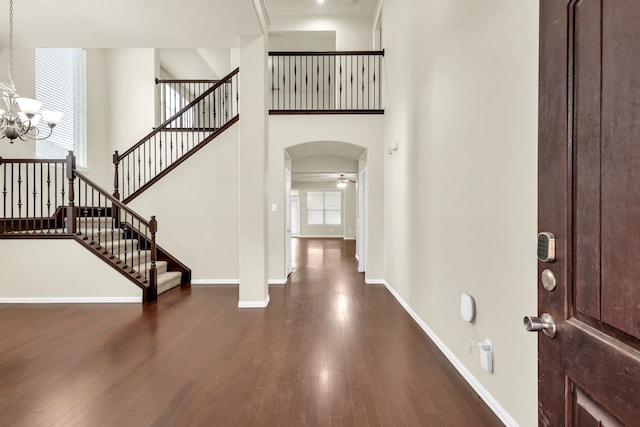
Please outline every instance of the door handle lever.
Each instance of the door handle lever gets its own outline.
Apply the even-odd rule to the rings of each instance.
[[[540,317],[526,316],[524,317],[523,322],[524,326],[527,331],[535,331],[533,332],[542,331],[546,335],[553,338],[556,334],[556,325],[551,315],[547,313],[542,313]]]

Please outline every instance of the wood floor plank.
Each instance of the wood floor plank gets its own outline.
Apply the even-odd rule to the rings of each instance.
[[[181,287],[163,294],[155,304],[84,304],[0,305],[0,418],[2,426],[76,425],[81,426],[318,426],[497,426],[502,425],[383,285],[365,285],[363,275],[357,272],[354,242],[337,239],[295,239],[293,272],[287,285],[270,286],[271,305],[264,309],[237,309],[238,288],[234,285]]]

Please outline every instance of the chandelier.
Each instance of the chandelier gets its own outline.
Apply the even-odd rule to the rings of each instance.
[[[32,99],[20,97],[16,91],[13,81],[13,62],[14,58],[13,37],[13,0],[10,0],[9,29],[9,63],[8,67],[9,83],[0,82],[0,94],[6,105],[7,110],[0,109],[0,139],[8,138],[11,144],[16,138],[25,141],[29,139],[39,140],[48,138],[52,133],[54,127],[62,120],[63,113],[56,111],[41,110],[42,102]],[[39,129],[37,126],[41,119],[49,128],[49,133],[45,136],[39,136]]]

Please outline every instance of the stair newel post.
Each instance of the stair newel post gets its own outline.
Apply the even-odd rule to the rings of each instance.
[[[113,160],[114,168],[115,168],[114,173],[114,191],[113,195],[116,199],[120,200],[119,187],[119,154],[117,150],[116,150],[113,155],[112,162]]]
[[[112,160],[114,165],[114,191],[113,196],[118,200],[120,200],[119,185],[119,154],[117,150],[113,154]],[[112,203],[112,217],[116,223],[114,225],[117,229],[119,226],[119,218],[120,218],[118,205]]]
[[[151,264],[149,272],[149,287],[147,296],[148,300],[147,302],[152,302],[157,300],[157,274],[156,263],[157,257],[156,242],[157,222],[155,216],[152,216],[149,225],[149,230],[151,237]]]
[[[75,157],[72,151],[69,152],[66,158],[66,174],[69,182],[68,199],[68,203],[66,215],[67,221],[67,233],[76,235],[77,230],[77,225],[75,203],[75,192],[74,187],[75,177],[75,168],[76,166]]]

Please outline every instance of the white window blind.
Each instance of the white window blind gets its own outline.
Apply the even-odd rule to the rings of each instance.
[[[342,215],[341,211],[342,191],[307,191],[307,223],[310,225],[340,225]]]
[[[86,58],[85,49],[73,48],[37,48],[36,52],[35,69],[36,99],[42,101],[44,109],[60,111],[64,113],[62,120],[54,129],[51,137],[36,142],[36,158],[57,159],[67,157],[68,151],[74,151],[78,167],[86,167]],[[44,123],[39,123],[39,129],[40,135],[48,135],[49,127]]]

